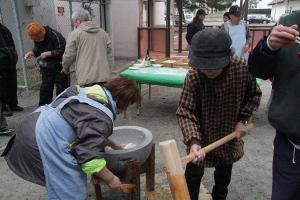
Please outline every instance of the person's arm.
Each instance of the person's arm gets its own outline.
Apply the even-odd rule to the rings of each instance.
[[[76,159],[81,168],[82,171],[93,176],[94,180],[98,182],[104,182],[112,188],[116,189],[120,188],[121,184],[119,178],[112,173],[106,166],[106,161],[103,156],[104,147],[108,144],[107,138],[112,132],[113,125],[109,117],[107,117],[104,113],[93,107],[86,104],[82,104],[78,103],[68,104],[61,112],[66,121],[71,125],[75,131],[77,135],[76,139],[71,145],[71,153]]]
[[[68,103],[62,110],[61,113],[64,119],[68,122],[75,132],[77,137],[76,137],[75,141],[71,141],[70,147],[71,151],[70,153],[75,157],[77,161],[81,166],[83,171],[87,173],[93,173],[98,172],[105,166],[104,159],[104,148],[107,146],[108,142],[107,138],[112,134],[113,126],[111,119],[105,114],[101,111],[87,104],[82,104],[78,102]]]
[[[67,40],[65,51],[63,55],[62,63],[63,67],[66,71],[70,71],[69,70],[71,66],[74,62],[76,58],[77,54],[77,37],[75,32],[71,32],[68,37]]]
[[[253,112],[257,110],[259,106],[262,93],[256,81],[256,78],[249,74],[248,78],[247,76],[248,82],[245,94],[245,96],[244,96],[240,112],[238,118],[238,122],[241,122],[248,121],[251,116],[252,116]]]
[[[191,42],[192,38],[197,31],[195,26],[191,24],[188,24],[187,29],[186,39],[189,45],[191,45]]]
[[[179,125],[182,131],[184,139],[184,143],[188,146],[190,146],[194,144],[199,144],[200,146],[201,137],[200,128],[198,120],[196,115],[197,115],[196,101],[195,96],[193,85],[191,80],[193,79],[193,75],[189,72],[185,80],[184,87],[181,96],[179,104],[179,106],[176,113]]]
[[[52,30],[53,36],[53,40],[55,48],[55,49],[51,51],[51,53],[49,57],[61,57],[63,54],[65,50],[66,42],[65,38],[58,32],[54,30]]]
[[[38,42],[34,42],[34,46],[31,52],[32,54],[32,56],[37,57],[39,57],[40,56],[42,52],[40,50]]]
[[[249,66],[249,70],[254,76],[265,80],[270,78],[274,76],[274,74],[277,64],[277,51],[271,51],[267,45],[267,37],[265,37],[259,42],[251,53],[250,53],[248,62]]]
[[[255,77],[261,78],[265,80],[270,78],[274,76],[274,73],[277,66],[278,61],[278,57],[276,55],[280,50],[280,48],[291,45],[295,45],[295,36],[299,36],[299,32],[297,30],[299,26],[295,25],[289,27],[278,25],[273,28],[269,36],[262,39],[252,52],[249,57],[249,70]],[[283,65],[278,67],[284,67]]]
[[[106,34],[107,50],[107,57],[110,68],[111,70],[113,66],[114,61],[113,63],[113,57],[112,44],[111,40],[108,34]]]

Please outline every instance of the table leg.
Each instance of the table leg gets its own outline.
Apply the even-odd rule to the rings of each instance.
[[[146,186],[147,192],[151,192],[155,190],[155,145],[153,142],[151,153],[146,162]]]
[[[148,99],[151,100],[151,91],[152,93],[151,88],[151,84],[149,84],[149,94]]]
[[[127,108],[124,112],[123,117],[125,120],[127,117]]]
[[[101,186],[99,184],[95,184],[94,186],[96,195],[96,200],[102,200],[103,199],[102,196]]]
[[[139,117],[140,113],[141,103],[142,99],[141,84],[142,83],[138,83],[139,90],[139,94],[141,98],[139,100],[136,104],[137,106],[137,114]]]
[[[140,166],[139,162],[135,161],[129,161],[128,164],[126,172],[125,181],[127,183],[131,184],[135,184],[135,188],[134,188],[133,192],[129,193],[128,196],[127,200],[139,200],[141,199],[140,192]]]

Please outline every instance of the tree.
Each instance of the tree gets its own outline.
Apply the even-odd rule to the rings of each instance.
[[[224,10],[232,5],[233,2],[235,2],[235,0],[182,0],[183,7],[186,8],[193,10],[199,8],[196,5],[196,3],[205,4],[205,2],[208,7],[213,8],[219,10]],[[175,1],[177,4],[178,5],[179,0],[175,0]],[[259,0],[249,0],[252,1],[261,1]]]
[[[206,3],[208,7],[217,9],[218,10],[224,10],[232,5],[233,2],[235,2],[235,0],[207,0]]]
[[[257,8],[258,3],[262,0],[249,0],[249,8]]]

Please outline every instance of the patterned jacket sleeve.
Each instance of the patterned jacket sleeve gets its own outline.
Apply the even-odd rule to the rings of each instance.
[[[201,141],[200,130],[200,128],[197,117],[197,111],[195,95],[194,91],[195,91],[193,82],[195,78],[193,75],[193,71],[189,72],[185,80],[184,87],[181,96],[179,104],[179,106],[176,113],[179,125],[182,131],[184,139],[184,144],[189,145],[192,139],[197,139],[195,140]]]
[[[239,120],[247,120],[251,117],[253,112],[257,110],[259,106],[262,93],[256,81],[256,78],[252,76],[249,72],[246,72],[250,75],[247,77],[249,77],[245,95],[243,101],[241,110],[239,116]]]

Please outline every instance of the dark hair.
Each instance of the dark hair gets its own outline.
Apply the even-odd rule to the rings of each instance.
[[[140,100],[141,98],[138,86],[136,82],[132,80],[133,79],[118,77],[120,78],[115,78],[110,80],[103,85],[106,88],[111,92],[113,98],[116,102],[117,104],[117,108],[123,110],[127,108],[130,105]]]
[[[200,15],[206,15],[206,13],[204,9],[198,9],[194,18],[193,19],[194,22],[197,21]]]
[[[230,19],[230,15],[229,12],[225,12],[223,15],[224,18],[225,16],[229,19]]]

